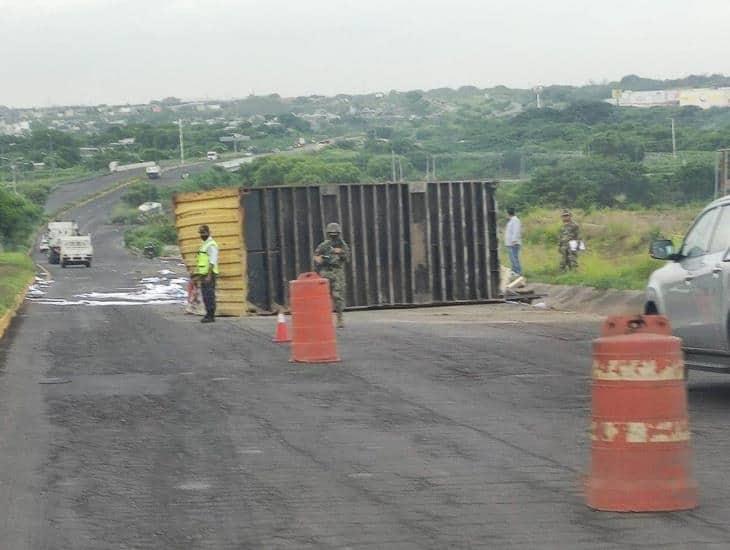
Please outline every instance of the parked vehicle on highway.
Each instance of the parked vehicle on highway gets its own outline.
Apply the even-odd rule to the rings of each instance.
[[[218,160],[218,153],[214,151],[208,151],[207,154],[207,160],[214,161]]]
[[[701,211],[685,236],[683,244],[678,250],[670,239],[655,240],[651,245],[650,254],[653,258],[668,261],[666,265],[652,273],[647,286],[645,313],[666,315],[670,320],[674,334],[682,338],[689,368],[701,370],[730,372],[730,195],[713,202]]]
[[[146,174],[149,179],[159,179],[161,174],[161,170],[159,166],[155,165],[156,166],[150,166],[145,169]]]
[[[91,236],[66,236],[61,238],[60,263],[63,268],[69,265],[84,265],[87,267],[91,267],[93,255],[93,247],[91,241]]]
[[[162,212],[162,205],[158,202],[148,201],[138,206],[138,210],[143,214],[154,214]]]
[[[56,221],[48,223],[48,242],[49,246],[48,253],[48,259],[50,264],[57,264],[60,262],[61,242],[61,237],[71,236],[75,236],[79,234],[79,229],[77,223],[73,221]]]
[[[39,244],[39,251],[42,252],[48,252],[49,248],[49,242],[47,237],[43,236],[40,241]]]

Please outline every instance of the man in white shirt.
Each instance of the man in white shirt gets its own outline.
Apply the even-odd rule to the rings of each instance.
[[[519,256],[521,244],[521,222],[515,214],[515,208],[508,208],[509,221],[506,226],[505,233],[505,242],[511,264],[511,268],[514,273],[518,275],[522,275],[522,268],[520,262]]]

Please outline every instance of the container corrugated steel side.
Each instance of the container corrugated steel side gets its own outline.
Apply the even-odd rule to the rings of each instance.
[[[324,236],[324,226],[333,220],[342,224],[344,238],[352,250],[352,259],[346,270],[348,308],[482,302],[497,299],[499,292],[499,268],[495,192],[496,182],[490,181],[440,182],[369,184],[347,184],[287,187],[283,186],[246,189],[244,194],[245,226],[244,232],[247,251],[249,302],[260,310],[273,311],[288,304],[288,282],[302,272],[313,270],[312,252]]]
[[[244,215],[241,203],[241,189],[218,189],[212,191],[174,194],[173,201],[176,229],[183,260],[191,273],[195,269],[196,255],[201,243],[198,231],[199,226],[205,224],[209,226],[212,234],[220,248],[219,259],[220,275],[217,281],[217,314],[225,316],[241,316],[247,311],[246,297],[248,292],[246,271],[246,253],[242,231],[244,220]]]

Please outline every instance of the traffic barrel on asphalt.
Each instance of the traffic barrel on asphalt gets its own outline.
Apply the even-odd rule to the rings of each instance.
[[[611,317],[604,322],[600,336],[593,345],[591,440],[592,446],[590,471],[586,484],[586,502],[589,507],[599,510],[625,512],[689,510],[697,506],[697,488],[692,475],[690,437],[681,339],[672,336],[669,320],[662,316],[639,316],[635,317]]]
[[[335,327],[332,316],[332,303],[330,294],[329,281],[316,273],[308,272],[300,275],[296,281],[290,281],[290,299],[292,334],[291,360],[295,362],[316,363],[336,362],[340,360],[337,350]]]

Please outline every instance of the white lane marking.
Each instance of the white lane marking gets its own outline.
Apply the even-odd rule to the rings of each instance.
[[[177,488],[182,490],[191,491],[197,491],[206,490],[211,488],[211,484],[201,481],[189,481],[178,485]]]

